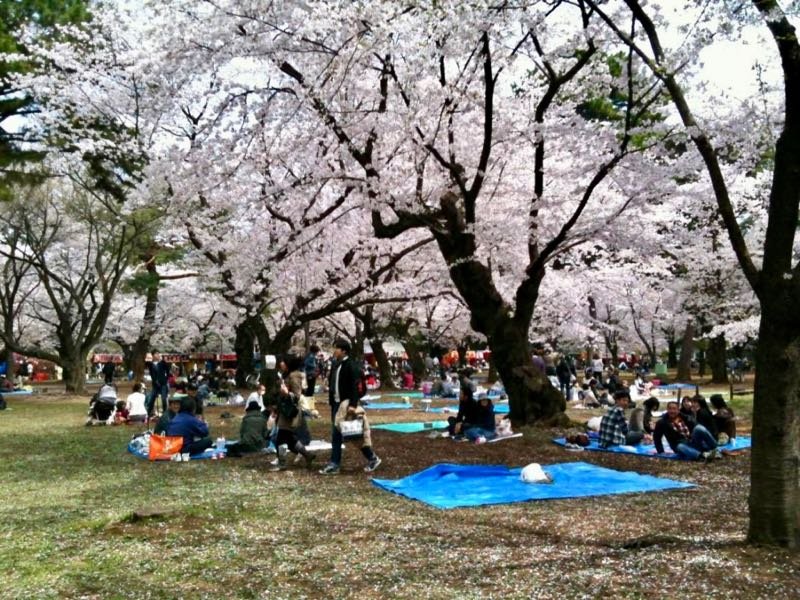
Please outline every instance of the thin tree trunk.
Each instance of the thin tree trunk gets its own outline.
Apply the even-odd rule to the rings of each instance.
[[[260,315],[255,316],[251,316],[246,319],[236,327],[235,332],[234,349],[237,356],[237,365],[235,375],[236,384],[238,388],[245,388],[247,384],[247,379],[254,371],[254,346],[256,339],[253,320],[261,320]]]
[[[408,359],[411,366],[415,382],[418,383],[424,379],[426,371],[424,361],[421,356],[421,350],[417,343],[413,338],[403,341],[408,355]]]
[[[381,384],[381,389],[386,389],[391,390],[396,389],[391,374],[391,367],[381,339],[373,336],[371,340],[372,349],[378,368]]]
[[[693,350],[693,342],[694,330],[693,323],[689,320],[684,331],[681,347],[681,352],[678,363],[677,376],[678,381],[687,382],[691,381],[691,362]]]
[[[728,378],[726,364],[726,341],[724,336],[718,336],[710,340],[707,356],[712,375],[711,383],[716,384],[728,384]]]

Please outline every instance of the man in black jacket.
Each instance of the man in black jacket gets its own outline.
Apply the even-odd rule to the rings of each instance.
[[[338,474],[341,462],[342,446],[342,435],[337,426],[337,413],[342,412],[340,419],[354,416],[359,403],[359,397],[357,383],[359,376],[359,368],[349,356],[351,347],[348,341],[340,338],[335,341],[333,354],[335,361],[330,373],[329,384],[329,403],[331,407],[332,433],[332,449],[330,461],[319,473],[329,475]],[[381,464],[381,460],[374,452],[371,446],[371,440],[368,436],[368,430],[365,430],[364,444],[361,450],[368,462],[364,472],[372,472]]]
[[[162,413],[167,411],[167,400],[169,393],[168,381],[170,369],[170,364],[163,360],[160,354],[156,352],[152,356],[152,360],[149,366],[149,373],[151,377],[151,383],[152,389],[150,395],[148,396],[146,406],[148,411],[148,415],[152,416],[155,411],[155,403],[158,396],[161,396],[161,401]]]

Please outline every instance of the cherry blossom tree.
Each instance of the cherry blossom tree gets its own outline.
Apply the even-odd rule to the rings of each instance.
[[[81,392],[85,381],[85,361],[90,350],[102,339],[116,292],[127,269],[134,257],[139,239],[148,232],[148,220],[138,219],[136,214],[122,215],[114,211],[115,201],[106,197],[103,203],[99,197],[73,185],[65,178],[29,190],[1,220],[0,254],[7,262],[6,274],[12,278],[5,283],[1,307],[4,327],[2,333],[5,346],[15,352],[51,361],[62,366],[67,390]],[[21,322],[38,322],[38,327],[19,327]]]
[[[300,123],[312,123],[319,145],[336,148],[339,176],[359,186],[359,201],[371,212],[373,230],[380,239],[400,238],[418,229],[433,235],[453,282],[470,311],[473,329],[487,337],[512,403],[512,417],[523,422],[555,417],[564,407],[562,398],[532,367],[527,335],[547,265],[567,246],[585,241],[590,231],[607,233],[620,213],[642,201],[647,185],[661,174],[649,164],[650,178],[637,177],[638,165],[656,144],[634,137],[634,129],[653,119],[649,110],[658,97],[634,84],[635,59],[627,59],[623,68],[610,68],[595,46],[592,14],[582,2],[559,5],[556,17],[549,2],[519,8],[463,6],[456,10],[443,5],[386,11],[386,6],[320,6],[290,3],[260,7],[223,3],[202,6],[202,19],[185,5],[164,7],[170,27],[181,29],[181,40],[194,40],[173,53],[207,73],[209,64],[253,64],[284,104],[295,134]],[[581,106],[616,89],[618,120],[612,123],[581,114]],[[564,23],[570,19],[580,27],[578,35],[570,35]],[[274,151],[284,157],[294,149],[273,144]],[[247,101],[265,107],[253,93]],[[591,145],[593,153],[576,151]]]
[[[792,15],[775,0],[755,0],[732,7],[722,2],[718,12],[705,6],[689,31],[695,43],[675,49],[665,42],[667,26],[658,12],[636,0],[625,0],[622,4],[606,7],[589,1],[612,31],[647,64],[656,80],[666,88],[690,140],[701,159],[704,173],[711,185],[730,244],[742,272],[758,300],[761,314],[756,355],[757,367],[754,402],[749,541],[800,548],[800,488],[797,458],[800,446],[798,422],[798,344],[800,325],[795,307],[800,297],[796,234],[800,201],[800,86],[800,48]],[[718,32],[730,32],[740,40],[743,25],[759,23],[770,41],[769,62],[780,67],[771,82],[773,93],[766,103],[765,119],[759,129],[740,128],[735,138],[728,135],[716,136],[714,115],[708,113],[702,88],[697,92],[682,77],[682,70]],[[745,226],[736,209],[739,199],[725,159],[731,147],[768,173],[769,184],[761,198],[767,217],[765,232],[758,245],[746,243]],[[632,17],[639,26],[639,35],[631,36],[627,26]],[[692,6],[682,7],[691,14]],[[613,9],[624,6],[619,13]]]

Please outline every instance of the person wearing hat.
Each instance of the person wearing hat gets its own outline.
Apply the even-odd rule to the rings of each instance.
[[[347,340],[340,338],[334,342],[333,356],[336,361],[330,371],[329,382],[329,404],[331,408],[332,432],[332,449],[330,461],[319,473],[326,475],[334,475],[339,473],[342,455],[342,435],[337,425],[340,421],[359,417],[364,418],[362,452],[368,462],[364,472],[373,472],[382,462],[372,448],[369,426],[364,414],[364,409],[359,406],[359,396],[357,386],[359,376],[358,367],[349,356],[351,348],[350,344]]]
[[[154,434],[165,435],[170,421],[180,412],[182,402],[182,398],[173,395],[169,400],[168,405],[168,409],[161,416],[157,422],[153,430]]]
[[[252,400],[247,404],[245,414],[242,421],[240,429],[239,441],[228,445],[227,450],[228,457],[237,456],[241,456],[247,453],[252,453],[262,451],[266,446],[270,431],[267,424],[267,417],[262,411],[258,401]]]

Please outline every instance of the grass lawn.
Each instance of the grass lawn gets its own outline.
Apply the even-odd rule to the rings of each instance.
[[[327,478],[298,467],[282,473],[269,473],[264,457],[154,464],[135,458],[124,450],[136,427],[83,427],[87,399],[54,394],[9,400],[10,410],[0,412],[0,598],[594,598],[716,597],[769,598],[795,597],[800,586],[800,558],[787,552],[745,546],[749,461],[747,452],[709,465],[600,453],[569,453],[549,442],[560,431],[527,429],[524,438],[480,446],[374,430],[374,446],[385,461],[377,476],[399,478],[438,462],[520,465],[580,460],[622,470],[632,470],[697,483],[693,490],[529,503],[443,511],[381,491],[362,473],[363,457],[347,448],[342,475]],[[221,407],[206,409],[213,434],[236,439],[240,419],[220,419]],[[375,411],[374,421],[425,420],[417,411]],[[313,437],[329,437],[326,418],[312,423]],[[745,412],[744,398],[735,405]]]

